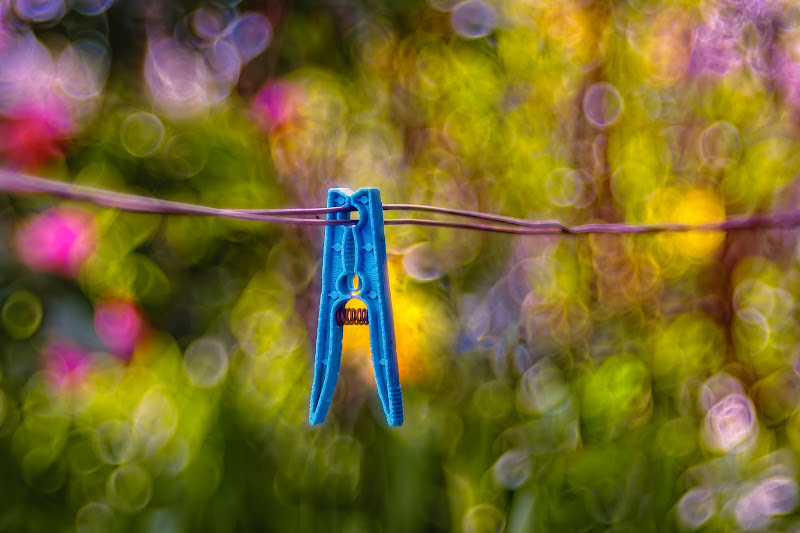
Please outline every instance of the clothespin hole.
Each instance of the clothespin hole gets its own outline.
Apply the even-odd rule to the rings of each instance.
[[[358,275],[354,274],[350,281],[351,283],[350,287],[351,295],[359,295],[363,286],[361,279]]]

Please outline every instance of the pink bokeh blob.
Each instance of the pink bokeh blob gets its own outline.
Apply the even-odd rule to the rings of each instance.
[[[63,392],[73,392],[81,388],[86,381],[90,370],[91,358],[89,352],[82,347],[68,341],[54,341],[46,346],[44,353],[44,369],[47,374],[51,384],[56,389]]]
[[[28,268],[74,278],[95,248],[96,236],[92,216],[86,212],[78,209],[60,207],[43,212],[30,220],[17,231],[15,239],[15,248],[20,259]]]
[[[72,133],[73,126],[67,102],[62,98],[51,96],[35,102],[18,103],[4,113],[6,117],[0,117],[0,159],[6,166],[23,170],[37,170],[61,158],[64,148]]]
[[[95,308],[94,319],[94,327],[98,337],[112,353],[120,357],[127,358],[132,354],[139,340],[144,336],[146,329],[142,313],[136,304],[130,300],[120,299],[113,299],[102,303]]]
[[[263,86],[253,99],[252,106],[257,122],[266,130],[270,132],[296,121],[300,119],[301,115],[300,111],[302,104],[305,99],[303,87],[297,83],[289,81],[270,81]]]

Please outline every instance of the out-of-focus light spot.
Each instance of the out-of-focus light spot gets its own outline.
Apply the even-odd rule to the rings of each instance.
[[[582,405],[587,418],[612,426],[621,422],[635,425],[646,421],[652,411],[652,396],[650,376],[644,363],[628,356],[612,356],[604,362],[586,383]]]
[[[455,327],[446,307],[440,300],[421,293],[398,291],[396,287],[391,288],[394,310],[395,326],[399,371],[403,383],[416,383],[430,376],[432,368],[431,360],[436,349],[447,345],[451,340]],[[390,266],[389,279],[397,279]]]
[[[41,95],[40,101],[15,104],[13,113],[4,119],[0,118],[0,160],[4,160],[7,165],[16,168],[34,170],[49,164],[63,156],[63,149],[72,132],[72,121],[67,104],[48,90],[48,95]]]
[[[403,257],[402,263],[406,272],[411,278],[422,281],[428,281],[440,278],[444,273],[442,269],[442,261],[430,242],[421,242],[407,249]]]
[[[583,102],[583,111],[588,121],[595,126],[599,128],[605,128],[611,126],[617,122],[622,113],[624,108],[623,99],[616,87],[606,82],[599,82],[591,85],[584,95]]]
[[[500,533],[504,530],[506,523],[505,517],[499,509],[489,504],[481,504],[470,508],[465,514],[462,521],[462,528],[465,533]]]
[[[169,39],[151,39],[145,61],[145,79],[157,108],[164,113],[177,118],[185,118],[199,115],[206,112],[214,96],[218,98],[221,94],[212,95],[213,89],[208,70],[202,58],[196,52]]]
[[[2,320],[4,328],[10,337],[14,339],[26,339],[35,333],[41,323],[42,317],[42,306],[40,300],[33,294],[27,291],[17,291],[7,298],[3,306],[2,311]]]
[[[734,312],[743,320],[750,322],[754,319],[750,311],[755,311],[763,316],[770,316],[776,305],[776,294],[772,287],[757,278],[746,278],[737,284],[733,294],[732,301]]]
[[[648,118],[655,120],[661,116],[662,108],[669,109],[662,101],[662,97],[658,91],[647,85],[643,85],[633,90],[631,94],[633,98],[632,102],[635,109],[638,105],[638,108],[645,112]]]
[[[71,97],[80,100],[84,100],[98,95],[105,85],[110,66],[110,56],[105,46],[95,40],[87,39],[81,39],[73,42],[62,53],[57,68],[57,77],[62,90]]]
[[[152,481],[147,471],[136,465],[130,464],[118,467],[109,476],[106,486],[106,498],[112,506],[124,512],[131,513],[139,511],[149,503],[152,495]]]
[[[106,11],[113,4],[115,0],[68,0],[69,7],[75,11],[82,14],[92,16],[98,15]]]
[[[112,510],[107,504],[99,502],[90,502],[82,507],[77,513],[75,523],[76,533],[105,533],[115,530],[115,516]]]
[[[752,355],[759,354],[769,346],[771,338],[771,329],[767,318],[760,312],[753,308],[745,308],[737,311],[733,324],[733,333],[734,345],[738,352],[743,355]]]
[[[644,216],[642,209],[655,191],[663,182],[663,178],[650,168],[633,161],[627,161],[616,169],[610,178],[610,187],[615,200],[625,208],[627,214],[640,218]]]
[[[772,287],[771,291],[773,304],[771,308],[767,311],[767,315],[770,320],[771,325],[778,327],[787,324],[789,319],[796,307],[795,301],[793,295],[788,291],[782,288],[776,287]]]
[[[58,341],[50,344],[44,349],[44,368],[52,384],[57,390],[67,392],[74,392],[84,385],[89,374],[91,359],[89,353],[78,345],[65,341]]]
[[[54,455],[51,448],[47,445],[31,449],[26,452],[21,462],[21,469],[23,478],[27,484],[43,494],[51,493],[57,490],[64,484],[66,477],[66,470],[63,465]]]
[[[721,198],[713,192],[702,189],[697,189],[687,192],[681,199],[673,214],[673,221],[688,224],[699,224],[723,222],[726,218],[725,207]],[[690,258],[697,260],[707,260],[725,239],[725,233],[721,231],[691,231],[671,236],[678,252]]]
[[[450,18],[453,29],[457,34],[465,38],[473,39],[487,36],[495,27],[497,20],[497,16],[492,6],[482,0],[468,0],[453,6]]]
[[[682,496],[677,505],[677,515],[680,522],[685,526],[692,529],[697,529],[710,520],[714,514],[715,510],[715,500],[713,492],[703,487],[694,487],[688,491]]]
[[[235,85],[238,81],[242,64],[239,54],[234,46],[225,40],[217,40],[205,49],[204,53],[204,57],[209,70],[209,73],[216,83],[219,90],[218,96],[222,97],[227,96],[229,89]]]
[[[742,148],[742,142],[738,129],[728,122],[722,121],[718,121],[707,128],[703,133],[700,140],[700,152],[703,159],[706,163],[719,167],[724,167],[732,164],[738,161],[740,157]]]
[[[197,36],[207,40],[211,40],[223,34],[233,17],[234,10],[224,9],[211,5],[207,5],[197,9],[189,16],[191,28]]]
[[[187,465],[191,457],[191,452],[190,447],[186,439],[180,436],[176,436],[166,442],[161,446],[156,449],[152,448],[153,454],[152,461],[160,469],[162,473],[173,476],[181,472]]]
[[[163,153],[166,164],[170,171],[177,177],[186,178],[194,176],[198,173],[205,167],[208,158],[206,150],[199,139],[186,135],[175,135],[167,142]]]
[[[55,208],[38,215],[21,227],[17,232],[15,241],[17,253],[24,264],[33,269],[69,276],[75,276],[95,248],[95,233],[92,217],[86,212],[71,208]]]
[[[194,342],[187,348],[184,358],[184,369],[191,382],[198,387],[207,388],[212,387],[220,383],[226,377],[228,366],[228,357],[224,346],[221,341],[211,338],[202,338]]]
[[[471,349],[480,338],[487,333],[491,323],[491,318],[489,306],[487,302],[474,295],[466,295],[459,307],[462,317],[462,321],[463,335],[465,335],[466,349]]]
[[[705,441],[712,450],[720,452],[734,452],[750,443],[757,433],[758,423],[754,407],[750,399],[741,394],[730,394],[714,405],[705,416],[704,433]]]
[[[305,338],[296,328],[287,327],[286,317],[272,309],[254,313],[244,318],[238,326],[237,337],[244,352],[251,357],[261,357],[267,355],[278,355],[288,353],[301,345]]]
[[[296,292],[303,291],[317,274],[319,265],[319,259],[297,249],[293,240],[288,238],[278,243],[273,245],[267,260],[267,269],[281,276],[291,284]]]
[[[130,423],[125,421],[112,419],[104,422],[95,429],[94,444],[95,449],[100,459],[109,464],[121,464],[130,460],[133,456],[136,450],[136,445]]]
[[[164,273],[154,261],[143,255],[137,254],[131,254],[127,256],[126,263],[130,265],[135,272],[135,279],[133,283],[133,291],[144,304],[158,304],[162,303],[169,298],[171,289],[169,280]],[[124,274],[117,278],[116,276],[112,283],[120,283]]]
[[[301,119],[301,108],[306,99],[305,91],[301,85],[295,82],[287,81],[272,81],[265,84],[259,91],[253,100],[252,107],[257,120],[268,132]]]
[[[735,40],[729,38],[728,32],[720,26],[712,23],[702,25],[697,29],[693,47],[691,51],[690,64],[690,74],[705,74],[724,75],[741,64],[741,56],[736,47]]]
[[[272,25],[266,17],[257,13],[249,12],[244,14],[231,23],[228,29],[226,37],[237,49],[242,62],[247,62],[263,52],[269,44],[272,38]]]
[[[120,137],[123,147],[131,154],[137,157],[146,157],[155,153],[160,147],[163,141],[165,129],[163,124],[159,118],[149,113],[143,112],[135,112],[128,116],[123,123],[120,132]]]
[[[94,313],[94,327],[99,339],[103,342],[110,351],[121,357],[128,357],[133,351],[137,343],[145,330],[145,325],[143,317],[136,304],[130,300],[114,299],[105,302],[97,306]]]
[[[157,389],[151,389],[142,397],[133,414],[133,423],[134,435],[149,446],[160,447],[171,438],[175,433],[178,421],[178,413],[172,401],[161,391]]]
[[[786,420],[800,402],[800,380],[794,370],[785,368],[773,373],[756,383],[753,390],[753,397],[765,421],[770,424]]]
[[[161,508],[148,511],[143,520],[146,527],[142,530],[148,533],[181,533],[186,530],[180,516],[176,511],[166,508]]]
[[[416,68],[419,75],[420,85],[420,95],[430,99],[437,98],[441,93],[443,89],[453,84],[453,78],[454,74],[453,69],[453,61],[451,56],[446,49],[431,46],[422,49],[418,54],[416,58]]]
[[[400,376],[403,384],[413,384],[429,376],[431,354],[435,347],[449,341],[454,326],[440,301],[430,297],[421,292],[410,293],[392,286],[392,298],[394,313],[396,348]],[[369,387],[374,387],[374,375],[369,356],[369,336],[366,330],[356,327],[345,327],[342,348],[344,362],[348,359],[354,362],[360,376]],[[363,308],[366,306],[360,300],[352,299],[346,305],[352,308]],[[393,274],[393,268],[390,264],[389,279],[397,279]],[[501,399],[500,404],[506,406]]]
[[[723,399],[732,394],[744,395],[744,388],[742,384],[739,380],[728,374],[723,372],[723,373],[716,374],[705,381],[701,389],[698,399],[702,412],[706,412]]]
[[[499,380],[494,380],[483,384],[476,391],[473,400],[477,410],[484,418],[495,419],[503,418],[510,412],[512,403],[512,396],[511,392],[506,384]]]
[[[558,405],[566,399],[569,393],[569,389],[559,369],[548,361],[540,361],[526,370],[521,379],[517,393],[517,399],[525,410],[536,413],[546,413]]]
[[[800,407],[796,407],[786,423],[786,433],[793,450],[796,452],[800,451]]]
[[[800,90],[798,90],[798,81],[800,81],[800,64],[795,61],[797,54],[786,54],[779,49],[775,49],[772,55],[769,67],[771,71],[771,77],[776,80],[783,91],[786,99],[796,107],[800,104]]]
[[[760,483],[755,489],[758,495],[763,512],[771,516],[782,515],[788,514],[794,511],[798,504],[798,486],[797,482],[794,478],[786,476],[773,476]]]
[[[512,449],[500,456],[492,468],[493,477],[498,486],[508,490],[514,490],[524,483],[530,477],[531,463],[531,459],[530,454],[520,449]]]
[[[735,513],[738,524],[746,529],[758,529],[764,527],[771,517],[790,513],[796,508],[798,501],[798,488],[797,483],[793,478],[785,476],[774,476],[761,482],[743,494],[736,503]]]
[[[545,189],[548,197],[551,203],[557,206],[562,207],[572,206],[581,208],[589,205],[595,200],[595,189],[591,175],[587,172],[582,170],[566,168],[559,168],[550,173],[545,183]]]
[[[691,29],[693,24],[690,18],[683,13],[680,8],[663,10],[653,17],[652,21],[642,31],[646,32],[642,46],[634,44],[634,49],[640,49],[646,61],[646,67],[653,82],[663,85],[671,85],[684,78],[688,70],[692,45]]]
[[[27,21],[38,23],[46,22],[59,19],[65,15],[67,9],[64,0],[12,0],[14,10],[19,17]]]
[[[592,22],[588,18],[583,9],[575,2],[555,2],[543,4],[544,11],[542,14],[541,25],[548,36],[563,47],[564,51],[573,54],[588,52],[586,48],[587,44],[592,41],[590,34]]]

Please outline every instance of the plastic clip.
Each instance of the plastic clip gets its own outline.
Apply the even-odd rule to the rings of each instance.
[[[343,328],[337,320],[337,312],[352,298],[360,299],[367,307],[370,349],[378,394],[389,425],[400,426],[403,422],[403,404],[397,362],[393,317],[388,282],[383,210],[379,188],[362,188],[354,193],[351,189],[337,188],[328,191],[328,207],[350,207],[360,215],[355,225],[328,225],[325,230],[322,269],[322,284],[313,381],[309,420],[312,425],[325,421],[338,378],[342,348]],[[328,213],[327,220],[350,220],[350,212]]]

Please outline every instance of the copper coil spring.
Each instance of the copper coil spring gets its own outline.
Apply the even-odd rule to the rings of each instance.
[[[364,308],[352,308],[340,307],[335,314],[336,323],[341,327],[345,325],[368,325],[368,311]]]

